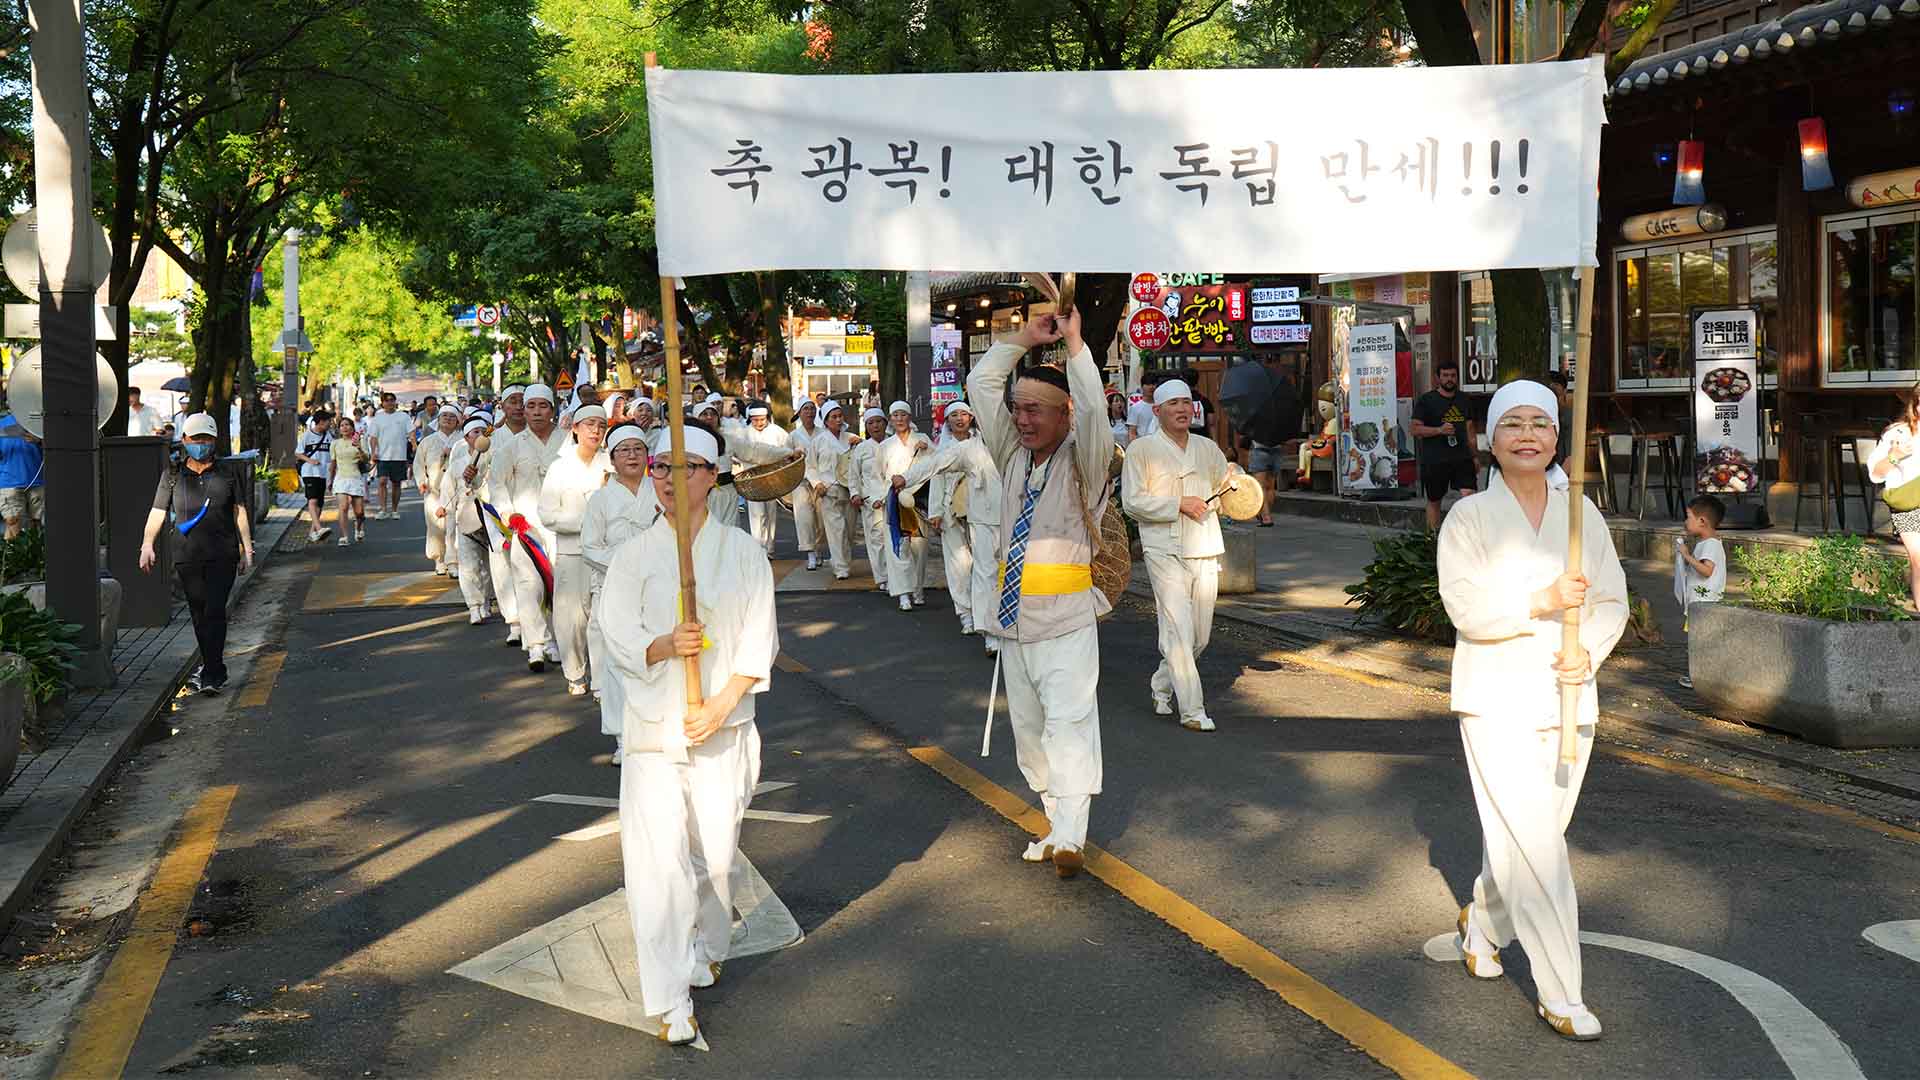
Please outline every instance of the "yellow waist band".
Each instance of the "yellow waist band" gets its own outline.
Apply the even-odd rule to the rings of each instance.
[[[1085,564],[1058,564],[1026,563],[1023,568],[1020,591],[1022,595],[1036,596],[1073,594],[1085,591],[1093,587],[1091,567]],[[1004,588],[1006,567],[1001,563],[996,588]]]

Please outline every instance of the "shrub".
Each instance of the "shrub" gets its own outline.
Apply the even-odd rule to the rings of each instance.
[[[40,526],[29,526],[12,539],[0,539],[0,583],[45,580],[45,534]]]
[[[1359,606],[1358,620],[1372,620],[1395,630],[1428,640],[1451,641],[1455,632],[1440,595],[1437,574],[1437,533],[1420,530],[1379,537],[1373,543],[1375,558],[1367,565],[1363,582],[1346,586],[1347,603]]]
[[[1910,596],[1907,563],[1868,546],[1857,534],[1820,537],[1811,547],[1760,549],[1745,546],[1736,553],[1736,562],[1750,577],[1745,606],[1764,611],[1840,621],[1902,620],[1910,617],[1905,606]]]
[[[35,702],[45,702],[67,688],[80,629],[77,625],[64,622],[52,613],[36,609],[23,592],[0,594],[0,651],[21,656],[26,662],[25,668],[0,672],[0,679],[24,679],[27,692]]]

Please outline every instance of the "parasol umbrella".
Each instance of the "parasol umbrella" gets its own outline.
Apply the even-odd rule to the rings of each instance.
[[[1247,362],[1232,366],[1224,376],[1220,393],[1220,406],[1236,430],[1270,447],[1299,434],[1300,401],[1298,393],[1263,363]]]
[[[191,382],[189,378],[183,376],[171,379],[162,384],[161,390],[169,392],[186,393],[191,391]]]

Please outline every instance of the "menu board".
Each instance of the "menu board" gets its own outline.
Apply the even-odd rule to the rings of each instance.
[[[1694,309],[1692,322],[1693,352],[1694,481],[1697,491],[1740,495],[1758,491],[1762,484],[1763,453],[1757,364],[1759,313],[1751,308]]]
[[[1398,447],[1403,438],[1397,430],[1396,339],[1392,323],[1355,325],[1348,333],[1345,397],[1340,438],[1339,473],[1344,491],[1363,491],[1398,488]]]

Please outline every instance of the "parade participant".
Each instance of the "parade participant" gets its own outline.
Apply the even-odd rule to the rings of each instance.
[[[713,985],[731,949],[732,871],[739,829],[760,772],[760,737],[754,721],[754,696],[767,690],[778,645],[771,566],[750,535],[712,521],[705,509],[723,444],[698,423],[687,423],[683,434],[697,609],[683,615],[677,526],[671,514],[614,553],[597,608],[612,672],[621,684],[625,760],[620,793],[620,827],[627,902],[636,947],[641,1003],[666,1042],[683,1045],[699,1037],[689,989]],[[698,657],[703,705],[687,706],[685,657]],[[674,480],[666,460],[652,465],[660,504],[672,506]]]
[[[478,474],[478,460],[468,466],[477,474],[467,479],[481,484],[481,498],[498,513],[487,517],[489,577],[498,609],[509,630],[505,644],[515,648],[521,644],[520,616],[510,546],[511,534],[506,527],[507,516],[511,513],[511,495],[504,478],[505,466],[510,463],[518,436],[526,430],[525,398],[526,386],[512,383],[502,391],[490,440],[484,477]]]
[[[1518,380],[1497,391],[1487,412],[1498,469],[1485,491],[1457,502],[1441,528],[1437,557],[1440,594],[1457,633],[1452,672],[1452,709],[1457,712],[1483,838],[1483,866],[1456,924],[1467,971],[1483,979],[1501,976],[1498,948],[1518,939],[1526,952],[1538,994],[1537,1012],[1559,1035],[1580,1041],[1600,1037],[1601,1023],[1584,1002],[1575,888],[1565,838],[1588,764],[1598,709],[1594,676],[1620,638],[1627,621],[1626,581],[1604,518],[1590,502],[1583,508],[1581,572],[1566,573],[1570,497],[1566,475],[1549,466],[1556,448],[1557,411],[1552,391],[1538,383]],[[1559,765],[1560,688],[1579,686],[1577,760],[1570,768]],[[1561,653],[1563,614],[1579,608],[1579,651]]]
[[[817,547],[821,534],[818,499],[810,480],[797,487],[791,494],[798,546],[806,558],[806,569],[810,571],[819,569]],[[789,435],[789,446],[808,455],[811,460],[814,441],[822,429],[817,425],[818,408],[812,401],[803,401],[798,410],[798,421]]]
[[[162,472],[146,523],[138,564],[142,573],[150,573],[157,559],[155,544],[171,516],[173,529],[174,565],[188,608],[202,663],[188,678],[187,686],[198,693],[217,694],[228,682],[224,653],[228,622],[227,602],[237,576],[251,570],[254,554],[248,502],[252,479],[237,463],[217,461],[215,420],[205,412],[186,416],[182,427],[184,461]]]
[[[748,409],[748,429],[740,434],[740,444],[750,444],[787,455],[791,453],[787,438],[787,433],[771,422],[770,409],[765,406],[756,405]],[[762,545],[769,557],[773,554],[778,517],[778,502],[770,500],[748,502],[749,530]]]
[[[838,402],[829,402],[822,418],[822,431],[815,437],[806,472],[826,534],[832,575],[837,581],[850,578],[852,542],[854,525],[850,504],[851,491],[857,482],[853,470],[852,450],[858,440],[844,429],[844,411]]]
[[[853,460],[855,487],[850,501],[859,522],[877,592],[887,592],[887,566],[886,549],[889,539],[886,511],[886,495],[889,477],[880,470],[878,453],[887,428],[886,414],[878,406],[866,408],[862,417],[863,439],[854,449]]]
[[[307,431],[302,434],[295,457],[300,466],[299,471],[310,524],[308,538],[310,543],[322,542],[330,530],[322,524],[322,517],[330,473],[329,461],[332,415],[324,410],[317,410],[309,417]]]
[[[1172,716],[1177,698],[1181,727],[1208,733],[1217,727],[1206,712],[1196,661],[1209,642],[1218,583],[1219,557],[1225,553],[1218,515],[1211,499],[1237,470],[1209,438],[1191,433],[1192,394],[1184,380],[1172,379],[1158,384],[1154,397],[1154,432],[1129,443],[1122,478],[1122,503],[1125,513],[1136,521],[1155,599],[1161,663],[1149,682],[1155,714]]]
[[[734,468],[749,468],[789,461],[796,455],[781,439],[751,437],[754,431],[738,421],[732,421],[733,429],[727,429],[728,421],[704,404],[699,418],[721,433],[724,447],[718,482],[710,499],[710,508],[721,524],[751,528],[753,509],[763,504],[745,500],[733,485]],[[770,553],[771,531],[770,526],[765,543]],[[743,505],[748,518],[743,522]]]
[[[590,572],[583,559],[583,525],[588,499],[604,485],[612,464],[601,448],[608,430],[603,409],[595,403],[576,406],[571,430],[572,448],[561,453],[544,476],[538,509],[541,524],[553,538],[554,591],[551,624],[569,694],[583,697],[588,691],[589,652]]]
[[[890,534],[884,547],[889,593],[896,598],[901,611],[910,611],[925,604],[924,585],[928,539],[925,535],[902,537],[896,545]],[[916,459],[931,452],[929,439],[913,427],[910,406],[904,401],[894,401],[887,410],[893,434],[881,441],[876,453],[881,474],[889,477],[904,475]],[[896,497],[902,507],[916,507],[913,489],[903,488],[897,491]]]
[[[455,569],[471,625],[483,624],[491,613],[488,595],[492,585],[485,541],[487,525],[478,506],[489,460],[489,426],[485,418],[468,419],[458,440],[453,443],[440,476],[438,510],[455,553],[449,564]],[[469,479],[469,466],[474,466],[473,479]]]
[[[558,660],[557,648],[551,640],[548,608],[553,539],[539,518],[539,500],[546,473],[567,443],[568,435],[557,427],[557,403],[552,389],[544,384],[533,384],[525,390],[526,430],[496,450],[492,473],[504,481],[508,506],[498,506],[514,536],[509,556],[520,624],[521,644],[527,655],[529,671],[543,672],[547,663]],[[507,460],[500,460],[500,449],[509,450]]]
[[[1097,700],[1099,649],[1096,620],[1112,607],[1093,583],[1091,564],[1099,542],[1094,530],[1109,497],[1108,473],[1115,444],[1105,414],[1101,374],[1081,336],[1081,315],[1077,311],[1030,320],[1011,340],[991,347],[968,380],[968,400],[980,402],[979,433],[1002,475],[999,534],[990,550],[1003,570],[985,628],[999,637],[1018,764],[1030,787],[1041,796],[1051,833],[1028,847],[1022,857],[1034,862],[1052,860],[1060,877],[1072,877],[1083,867],[1091,798],[1101,792],[1103,773]],[[1019,374],[1010,410],[1004,394],[1016,361],[1026,351],[1063,340],[1067,351],[1066,370],[1036,365]]]
[[[603,733],[616,739],[611,764],[618,766],[622,763],[623,707],[619,679],[609,675],[606,646],[598,614],[598,599],[615,552],[627,541],[653,525],[663,511],[648,475],[649,457],[646,435],[637,425],[623,425],[610,431],[606,442],[613,473],[611,479],[588,499],[581,530],[582,555],[589,570],[589,625],[590,685],[600,705]]]
[[[342,532],[336,543],[343,547],[365,537],[365,502],[368,490],[369,455],[351,420],[342,418],[338,435],[329,446],[330,486],[337,496],[337,516]]]
[[[956,401],[946,406],[947,426],[952,437],[944,440],[935,454],[918,459],[905,475],[894,481],[903,487],[912,487],[932,476],[935,486],[929,509],[941,529],[944,570],[964,634],[983,633],[989,653],[998,649],[997,638],[984,631],[995,609],[997,566],[992,555],[997,541],[1002,480],[992,456],[975,430],[973,410],[965,401]]]
[[[436,575],[451,576],[449,553],[445,542],[444,515],[438,512],[441,508],[438,493],[441,475],[460,425],[458,410],[451,406],[437,408],[434,420],[436,427],[417,442],[412,472],[415,484],[422,497],[424,518],[426,526],[425,555],[434,563]]]
[[[647,440],[650,453],[657,453],[659,449],[659,442],[664,430],[658,423],[656,417],[656,409],[652,400],[644,396],[638,396],[628,405],[629,421],[639,428]]]

